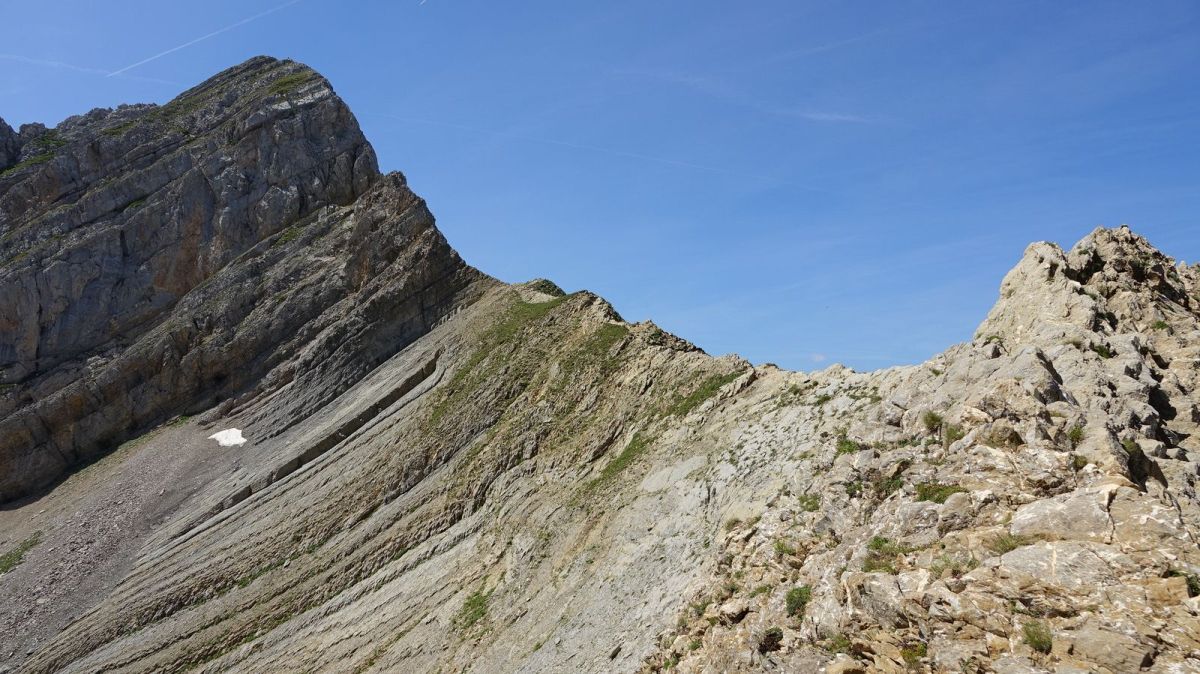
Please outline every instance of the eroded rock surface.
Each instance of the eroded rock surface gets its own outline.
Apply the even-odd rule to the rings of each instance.
[[[200,228],[222,251],[181,284],[164,269],[137,273],[181,245],[192,213],[227,212],[184,205],[171,180],[141,207],[161,202],[156,216],[169,233],[160,247],[130,234],[132,218],[107,211],[64,227],[56,242],[53,212],[78,213],[89,182],[55,192],[97,140],[93,122],[69,120],[61,130],[64,153],[0,177],[0,205],[28,257],[2,266],[5,307],[55,264],[103,257],[102,240],[135,242],[127,256],[143,261],[50,289],[64,307],[31,328],[29,317],[9,320],[0,345],[9,386],[0,419],[7,496],[85,458],[102,457],[39,498],[0,510],[0,548],[37,540],[0,580],[0,656],[21,671],[1176,671],[1200,670],[1196,396],[1200,268],[1174,263],[1126,228],[1098,229],[1068,251],[1035,243],[1004,281],[997,304],[971,343],[954,346],[924,364],[861,374],[839,366],[798,374],[732,357],[711,357],[649,323],[628,324],[604,300],[584,291],[568,295],[547,281],[507,286],[468,268],[443,240],[424,205],[397,176],[376,176],[368,149],[327,83],[298,64],[256,59],[212,82],[249,82],[212,96],[237,114],[223,133],[203,133],[189,166],[229,166],[251,174],[223,191],[229,219],[206,219]],[[123,306],[143,317],[96,325],[70,306],[114,273],[152,290]],[[143,125],[163,106],[92,112],[98,126],[146,136],[129,148],[152,142]],[[84,322],[97,343],[53,337],[62,320]],[[298,203],[254,211],[304,176]],[[246,445],[221,447],[207,437],[222,429],[241,429]],[[265,158],[303,153],[304,169]],[[347,116],[343,133],[308,132]],[[112,513],[108,528],[81,514]],[[246,132],[257,150],[238,155]]]

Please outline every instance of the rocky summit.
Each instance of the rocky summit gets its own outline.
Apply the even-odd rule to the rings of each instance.
[[[1003,280],[998,301],[973,338],[919,365],[862,373],[838,366],[806,374],[708,354],[649,323],[628,324],[601,298],[541,280],[508,286],[466,265],[441,235],[429,210],[398,173],[383,175],[351,112],[324,78],[301,64],[259,56],[159,105],[131,105],[70,118],[55,127],[0,124],[0,667],[15,672],[1003,672],[1200,672],[1200,395],[1200,266],[1176,263],[1127,228],[1097,229],[1069,250],[1035,242]]]

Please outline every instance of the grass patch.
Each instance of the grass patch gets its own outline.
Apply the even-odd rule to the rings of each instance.
[[[820,498],[817,494],[807,493],[798,497],[798,504],[801,510],[808,512],[816,512],[820,507]]]
[[[807,605],[811,600],[812,591],[809,584],[789,589],[785,597],[785,601],[786,611],[788,616],[794,616],[803,614]]]
[[[104,129],[101,133],[106,136],[113,137],[117,137],[123,135],[138,124],[138,120],[132,120],[127,122]]]
[[[774,549],[777,554],[783,556],[791,556],[797,554],[797,549],[789,542],[783,539],[778,539],[774,541]]]
[[[847,653],[850,651],[852,644],[850,639],[844,634],[837,634],[828,641],[827,650],[834,653]]]
[[[1078,472],[1082,470],[1088,464],[1088,460],[1084,457],[1076,454],[1072,456],[1071,465],[1073,471]]]
[[[12,549],[0,556],[0,574],[10,571],[21,563],[26,553],[42,541],[42,534],[39,530]]]
[[[923,483],[917,485],[917,501],[923,501],[941,504],[945,502],[950,495],[957,493],[964,493],[968,490],[955,485],[947,485],[939,483]]]
[[[833,396],[829,394],[819,394],[815,399],[813,404],[818,407],[820,407],[832,400]]]
[[[912,551],[912,549],[894,542],[887,538],[875,535],[867,544],[868,554],[863,562],[862,571],[867,572],[885,572],[891,574],[897,573],[896,559]]]
[[[944,431],[945,441],[947,446],[965,437],[965,432],[959,425],[949,424],[945,426]]]
[[[932,574],[936,577],[940,577],[948,571],[952,577],[957,578],[972,570],[977,567],[979,562],[973,556],[969,556],[965,559],[947,554],[943,554],[934,560],[929,569]]]
[[[291,94],[312,78],[312,72],[297,72],[280,77],[271,83],[268,89],[271,94],[282,96]]]
[[[529,283],[527,287],[532,290],[546,294],[555,297],[560,297],[567,295],[558,285],[547,279],[538,279]]]
[[[613,478],[634,462],[652,443],[652,439],[637,432],[630,441],[623,451],[603,468],[600,476],[596,481],[603,481]]]
[[[462,404],[485,378],[489,371],[478,368],[496,348],[510,341],[532,323],[543,318],[571,296],[566,296],[539,303],[516,302],[507,309],[499,320],[481,336],[479,345],[465,363],[457,369],[446,389],[447,393],[434,407],[430,415],[429,424],[434,427],[443,419],[448,411],[461,408]]]
[[[667,416],[685,416],[701,404],[717,393],[719,389],[731,382],[741,375],[741,371],[725,374],[713,375],[704,380],[697,389],[687,396],[677,399],[666,411]]]
[[[1117,354],[1112,348],[1105,344],[1091,344],[1090,349],[1104,359],[1111,359]]]
[[[836,447],[836,455],[855,453],[867,448],[855,441],[850,440],[847,436],[843,435],[839,437]]]
[[[909,669],[919,669],[921,661],[927,654],[927,646],[923,643],[917,643],[903,647],[901,650],[901,656],[906,665]]]
[[[51,160],[56,155],[52,152],[45,152],[30,157],[1,172],[0,173],[0,178],[2,178],[19,171],[25,168],[45,163]]]
[[[1158,331],[1170,331],[1170,325],[1165,321],[1161,320],[1157,320],[1151,325],[1151,329]]]
[[[285,245],[299,238],[302,232],[302,228],[296,225],[292,225],[283,231],[271,245],[272,248]]]
[[[1022,629],[1023,633],[1023,641],[1034,650],[1041,653],[1046,654],[1050,653],[1053,641],[1051,632],[1048,626],[1039,621],[1032,621],[1025,623]]]
[[[986,547],[998,556],[1029,544],[1033,541],[1026,537],[1005,532],[999,535],[987,542]]]
[[[491,593],[478,590],[467,597],[464,601],[463,605],[453,619],[453,626],[460,631],[464,631],[470,628],[486,616]]]
[[[768,594],[771,590],[771,586],[763,584],[757,587],[749,593],[748,597],[753,598],[764,594]]]

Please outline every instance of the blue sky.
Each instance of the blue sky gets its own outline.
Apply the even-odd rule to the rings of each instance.
[[[841,362],[860,369],[920,361],[969,336],[995,300],[999,282],[1030,241],[1046,239],[1069,245],[1098,225],[1130,224],[1169,254],[1194,262],[1200,255],[1200,5],[1194,2],[743,2],[614,0],[600,3],[440,0],[357,2],[244,0],[193,2],[58,2],[52,11],[31,2],[5,2],[6,38],[0,52],[0,113],[9,123],[46,122],[120,102],[162,102],[223,68],[260,53],[304,61],[326,75],[357,115],[385,170],[401,170],[430,205],[447,237],[470,263],[508,282],[547,276],[569,290],[585,288],[603,295],[629,320],[649,319],[717,354],[730,352],[803,370]]]

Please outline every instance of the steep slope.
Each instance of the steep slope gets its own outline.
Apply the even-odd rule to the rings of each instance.
[[[626,324],[604,300],[585,292],[567,295],[547,281],[506,287],[461,264],[399,176],[388,176],[278,228],[229,258],[138,331],[103,365],[116,390],[151,380],[157,415],[123,427],[127,442],[43,495],[0,511],[4,547],[31,541],[21,563],[0,578],[0,653],[21,671],[373,671],[888,671],[1194,671],[1200,665],[1200,563],[1195,447],[1199,268],[1175,264],[1127,229],[1098,230],[1068,251],[1035,243],[1002,285],[1000,299],[974,339],[920,365],[860,374],[839,366],[807,375],[706,354],[649,324]],[[33,407],[82,448],[97,437],[85,420],[131,403],[115,391],[87,396],[88,409],[43,407],[36,396],[14,400],[4,424]],[[301,66],[259,59],[241,67],[264,72],[261,91]],[[233,426],[251,441],[223,449],[206,436]],[[162,357],[167,346],[205,355],[184,368]],[[48,385],[50,375],[32,374],[16,390]],[[220,383],[205,378],[208,368],[229,360]],[[15,267],[5,265],[0,286],[7,293]],[[139,432],[183,412],[200,414]],[[251,95],[272,110],[278,98]]]

